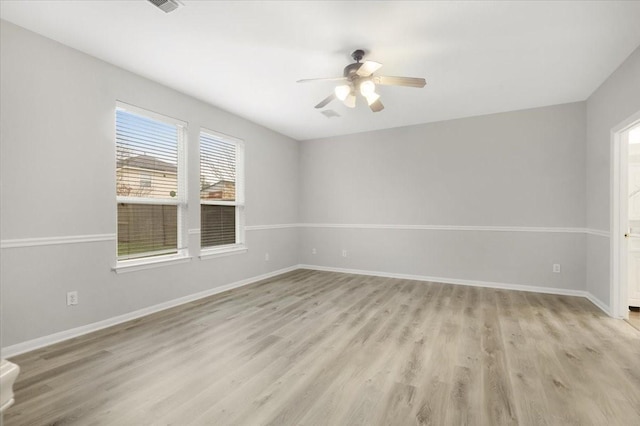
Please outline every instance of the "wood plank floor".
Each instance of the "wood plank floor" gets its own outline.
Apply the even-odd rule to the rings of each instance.
[[[628,322],[637,329],[640,330],[640,312],[636,311],[630,311],[629,313],[629,317]]]
[[[278,277],[155,314],[10,359],[23,368],[16,385],[16,403],[5,415],[5,425],[424,425],[640,425],[640,332],[624,321],[608,318],[584,298],[580,298],[303,270],[298,270]]]

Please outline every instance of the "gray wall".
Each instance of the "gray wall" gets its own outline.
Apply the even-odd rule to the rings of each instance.
[[[585,290],[585,235],[574,230],[585,226],[585,103],[569,104],[302,142],[300,147],[301,189],[300,221],[304,223],[339,224],[345,227],[308,227],[301,230],[301,254],[303,263],[374,271],[579,290]],[[449,225],[453,229],[443,230],[368,229],[348,227],[354,224],[396,225]],[[523,232],[529,229],[507,230],[501,227],[546,227],[556,232]],[[460,226],[490,226],[500,230],[459,230]],[[561,274],[552,273],[553,262],[563,265]],[[347,250],[347,258],[341,256],[342,248]]]
[[[609,304],[609,238],[585,234],[582,228],[609,229],[609,129],[640,109],[640,54],[638,50],[585,102],[511,112],[304,142],[300,143],[189,97],[0,20],[1,162],[1,240],[112,234],[116,233],[114,129],[114,106],[116,99],[189,122],[188,164],[198,163],[197,136],[200,126],[242,138],[246,143],[246,223],[252,225],[305,223],[313,225],[247,231],[248,253],[176,265],[125,274],[111,272],[115,259],[115,240],[2,249],[0,280],[3,347],[88,324],[301,263],[325,267],[422,276],[445,280],[526,285],[589,292]],[[198,206],[197,167],[190,167],[190,206]],[[65,292],[78,289],[81,303],[73,308],[66,307]],[[189,229],[199,229],[199,208],[189,208]],[[199,235],[189,234],[190,247],[197,253]],[[552,273],[553,262],[563,265],[561,274]]]
[[[611,129],[640,110],[640,48],[637,48],[627,59],[587,100],[586,177],[586,218],[588,228],[608,231],[610,227],[610,203]],[[590,234],[587,238],[587,290],[610,307],[610,238]]]
[[[0,230],[3,241],[16,239],[114,234],[116,230],[114,118],[115,101],[119,100],[186,121],[189,127],[188,158],[190,177],[188,227],[197,230],[199,226],[198,150],[197,141],[200,126],[244,139],[246,146],[246,224],[251,225],[293,223],[297,221],[298,143],[293,140],[143,78],[113,66],[6,22],[2,20],[0,37],[1,149],[2,210]],[[3,347],[109,318],[233,282],[297,264],[297,229],[290,228],[247,231],[248,253],[206,260],[195,258],[189,263],[117,275],[110,270],[115,261],[115,240],[1,249],[1,333]],[[66,292],[70,290],[79,290],[80,305],[71,308],[66,306]],[[190,234],[190,247],[197,249],[200,235]],[[270,262],[265,262],[265,251],[270,253]]]

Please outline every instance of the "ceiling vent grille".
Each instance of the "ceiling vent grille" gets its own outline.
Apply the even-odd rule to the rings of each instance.
[[[328,118],[340,117],[340,113],[339,115],[336,111],[329,109],[327,110],[325,110],[321,111],[321,115],[322,114]]]
[[[179,8],[182,4],[175,0],[147,0],[166,13],[172,12],[173,11]]]

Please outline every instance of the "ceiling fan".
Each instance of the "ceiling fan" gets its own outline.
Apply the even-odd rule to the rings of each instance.
[[[382,64],[372,61],[368,61],[360,62],[366,53],[360,49],[353,52],[351,56],[356,62],[348,65],[344,68],[343,77],[308,79],[298,80],[297,83],[320,81],[339,81],[344,83],[335,88],[334,93],[331,94],[315,106],[316,109],[322,108],[337,98],[342,101],[348,108],[354,108],[356,104],[356,93],[359,91],[362,96],[367,100],[367,104],[373,112],[378,112],[385,108],[380,100],[380,96],[376,91],[376,85],[403,86],[421,88],[425,86],[427,81],[423,78],[385,76],[375,76],[372,74],[382,67]]]

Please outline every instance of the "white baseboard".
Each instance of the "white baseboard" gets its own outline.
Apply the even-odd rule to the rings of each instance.
[[[586,298],[608,315],[611,316],[609,307],[590,293],[586,291],[558,288],[494,282],[427,276],[384,272],[342,268],[338,268],[314,265],[301,264],[299,267],[305,269],[355,274],[422,281],[426,281],[450,284],[521,291],[582,297]]]
[[[355,274],[404,279],[420,281],[426,281],[451,284],[502,289],[524,291],[553,294],[585,297],[586,291],[525,285],[482,281],[462,279],[416,275],[352,269],[327,267],[323,266],[309,265],[300,265],[300,268],[307,269]]]
[[[242,280],[203,291],[148,307],[104,320],[45,336],[2,348],[1,353],[1,358],[8,358],[43,347],[119,324],[177,306],[233,289],[247,285],[288,272],[301,268],[297,265],[289,267]]]

